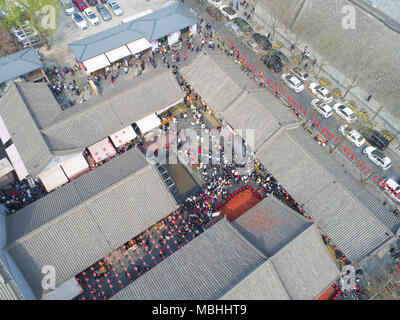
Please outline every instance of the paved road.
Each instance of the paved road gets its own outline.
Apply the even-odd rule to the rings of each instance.
[[[345,122],[338,117],[335,113],[329,118],[325,118],[321,116],[311,107],[310,103],[315,97],[309,92],[307,88],[302,92],[296,93],[285,85],[280,79],[280,73],[276,74],[259,63],[257,57],[248,49],[242,45],[242,39],[238,39],[225,29],[225,25],[228,20],[224,18],[216,22],[212,21],[211,17],[205,12],[205,8],[210,4],[206,3],[202,5],[200,10],[192,5],[193,0],[184,2],[195,10],[197,9],[198,14],[211,24],[217,35],[229,40],[249,62],[257,68],[257,75],[260,71],[264,73],[264,80],[269,78],[279,86],[282,86],[287,93],[285,97],[281,97],[287,100],[289,96],[293,98],[297,104],[303,108],[303,113],[307,113],[307,117],[310,121],[314,116],[320,127],[314,129],[321,134],[326,130],[334,135],[333,141],[329,142],[332,146],[339,145],[336,150],[349,160],[359,172],[372,179],[378,177],[375,183],[386,177],[391,177],[400,183],[400,158],[388,149],[384,152],[393,162],[392,168],[385,171],[379,168],[366,157],[362,152],[363,146],[359,148],[356,147],[346,140],[342,139],[335,139],[342,136],[338,131],[338,127]]]

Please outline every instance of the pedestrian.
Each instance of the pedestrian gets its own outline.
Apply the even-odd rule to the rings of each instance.
[[[309,68],[308,67],[308,62],[306,62],[304,66],[305,69]]]
[[[312,67],[314,67],[317,61],[316,57],[312,62]]]
[[[185,61],[186,61],[187,55],[186,53],[183,54],[184,60]]]
[[[111,82],[114,87],[114,84],[115,78],[113,74],[110,79]]]
[[[271,36],[270,32],[267,32],[267,38],[269,41],[270,38],[270,34]]]
[[[372,98],[372,94],[371,94],[366,98],[366,102],[370,102],[371,98]]]
[[[293,53],[295,49],[295,45],[293,44],[291,44],[291,50]]]

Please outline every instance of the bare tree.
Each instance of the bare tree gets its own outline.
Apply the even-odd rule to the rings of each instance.
[[[281,23],[278,19],[271,16],[269,20],[270,24],[270,27],[272,31],[271,36],[271,40],[274,40],[276,32],[276,31],[279,27],[280,29]]]
[[[330,63],[333,63],[337,56],[337,53],[340,52],[340,45],[338,41],[334,38],[321,35],[317,47],[320,56],[319,61],[319,69],[317,73],[317,77],[319,75],[322,70],[322,68]]]

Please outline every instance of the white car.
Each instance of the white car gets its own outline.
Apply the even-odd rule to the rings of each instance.
[[[357,119],[356,114],[348,107],[339,102],[340,103],[335,103],[332,107],[338,116],[344,120],[349,123],[354,123]]]
[[[119,16],[123,15],[124,12],[116,2],[112,0],[109,0],[108,3],[108,5],[113,13],[117,16]]]
[[[327,118],[332,115],[333,111],[331,107],[320,99],[313,99],[311,102],[312,107],[314,107],[317,111],[320,114],[326,118]]]
[[[235,10],[231,7],[226,5],[223,5],[219,7],[219,8],[221,12],[228,20],[232,20],[236,18],[237,18],[237,14]]]
[[[316,83],[312,83],[308,85],[308,88],[311,92],[313,94],[318,98],[322,100],[327,103],[329,103],[333,101],[333,97],[329,90],[324,87],[323,86]]]
[[[304,83],[309,81],[310,80],[310,76],[307,71],[303,70],[300,68],[296,67],[291,70],[291,73],[295,75],[297,77],[302,81],[304,82]]]
[[[17,29],[13,28],[11,30],[16,37],[19,42],[25,41],[27,36],[28,38],[36,36],[37,34],[36,30],[34,29],[28,21],[22,22],[21,29]],[[25,36],[26,34],[26,38]]]
[[[365,142],[365,140],[363,136],[356,130],[349,127],[347,126],[349,125],[341,125],[338,129],[341,134],[349,141],[355,145],[357,147],[361,147]]]
[[[90,8],[88,8],[83,11],[83,13],[84,15],[91,24],[92,25],[96,25],[100,24],[100,20],[99,19]]]
[[[223,4],[221,0],[207,0],[209,3],[213,5],[217,8],[221,7]]]
[[[76,12],[71,15],[71,17],[72,19],[79,28],[83,30],[88,28],[88,24],[86,20],[84,18],[81,13],[77,12]]]
[[[300,80],[290,73],[284,73],[281,75],[281,79],[292,89],[295,90],[296,93],[298,93],[304,90],[304,86],[302,82]]]
[[[390,178],[385,178],[380,185],[383,188],[385,193],[389,194],[389,196],[397,202],[400,203],[400,186],[397,182]]]
[[[384,170],[388,170],[391,167],[392,163],[389,157],[388,157],[380,151],[374,147],[370,146],[367,147],[363,149],[363,153],[367,155],[370,160],[375,164],[380,167]]]

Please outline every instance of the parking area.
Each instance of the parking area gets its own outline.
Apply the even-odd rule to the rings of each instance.
[[[72,20],[70,15],[69,17],[62,8],[59,17],[58,27],[56,35],[51,39],[50,44],[51,48],[48,52],[44,47],[40,50],[43,55],[54,55],[67,50],[67,45],[72,42],[76,41],[120,24],[123,20],[135,15],[139,14],[144,11],[150,9],[154,11],[163,7],[165,0],[119,0],[115,2],[124,10],[124,14],[121,16],[116,16],[112,13],[112,19],[109,21],[105,21],[101,19],[101,24],[93,26],[89,24],[88,28],[84,30],[79,29]],[[87,6],[92,9],[99,18],[101,18],[94,6]]]

